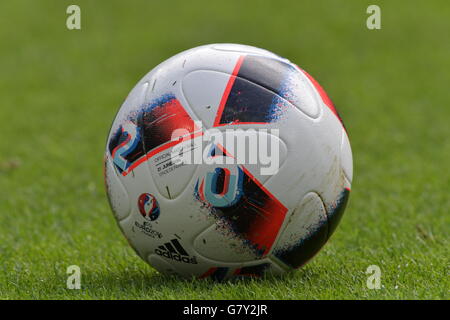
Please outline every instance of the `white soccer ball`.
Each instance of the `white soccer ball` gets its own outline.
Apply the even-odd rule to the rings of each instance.
[[[123,233],[140,257],[162,273],[220,280],[238,276],[261,276],[267,274],[280,274],[301,267],[321,249],[335,229],[345,209],[352,181],[352,155],[347,133],[333,104],[319,84],[308,74],[291,62],[268,51],[249,46],[232,44],[211,44],[187,50],[163,62],[143,77],[131,92],[118,112],[108,138],[105,155],[105,179],[111,208]]]

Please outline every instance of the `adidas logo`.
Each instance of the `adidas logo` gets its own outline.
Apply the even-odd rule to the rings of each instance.
[[[167,258],[176,261],[187,263],[196,264],[198,263],[195,257],[195,256],[190,257],[189,255],[181,245],[179,241],[176,239],[174,239],[162,245],[155,249],[155,253],[159,255]]]

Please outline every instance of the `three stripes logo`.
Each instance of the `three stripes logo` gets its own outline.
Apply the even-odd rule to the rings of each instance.
[[[193,264],[197,264],[198,263],[195,256],[190,256],[181,245],[177,239],[172,239],[171,241],[164,244],[155,249],[156,254],[167,258],[175,261]]]

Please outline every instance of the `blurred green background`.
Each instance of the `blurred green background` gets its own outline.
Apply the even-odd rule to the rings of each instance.
[[[338,299],[449,298],[449,263],[450,191],[450,113],[448,85],[450,81],[450,3],[446,1],[146,1],[32,1],[17,0],[0,2],[0,299],[92,298],[173,299],[181,298],[254,299]],[[102,176],[102,159],[107,132],[117,110],[135,83],[157,64],[180,51],[204,44],[221,42],[241,43],[265,48],[291,60],[312,74],[325,88],[338,108],[349,132],[354,158],[354,181],[349,205],[339,228],[323,251],[304,268],[283,278],[217,284],[206,281],[186,281],[160,275],[139,259],[129,247],[116,225],[106,200]],[[82,290],[66,290],[66,267],[77,264],[82,269]],[[381,6],[382,30],[368,30],[366,9],[371,3]],[[373,264],[380,266],[382,274],[380,291],[366,288],[366,268]],[[81,30],[68,30],[66,9],[72,3],[81,7]]]

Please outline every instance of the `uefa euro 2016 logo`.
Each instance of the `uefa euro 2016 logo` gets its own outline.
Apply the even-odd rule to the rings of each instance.
[[[155,197],[152,195],[148,193],[144,193],[139,197],[138,202],[138,207],[141,214],[146,220],[153,221],[157,219],[159,217],[160,213],[160,209],[157,201]]]

